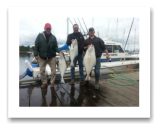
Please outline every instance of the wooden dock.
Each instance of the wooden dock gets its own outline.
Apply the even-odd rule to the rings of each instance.
[[[113,81],[120,84],[125,84],[124,86],[111,83],[110,80],[114,78],[124,78],[120,76],[112,77],[108,75],[101,75],[100,78],[100,90],[95,90],[94,87],[94,77],[92,77],[90,82],[88,83],[81,83],[77,80],[74,85],[70,85],[69,82],[62,84],[56,83],[53,89],[49,85],[46,89],[41,89],[40,84],[31,85],[25,86],[20,86],[19,93],[19,106],[22,107],[41,107],[39,106],[46,107],[62,107],[66,106],[75,107],[81,107],[85,106],[88,107],[92,106],[105,107],[139,107],[139,72],[134,72],[132,73],[125,74],[123,75],[134,80],[136,80],[134,85],[126,86],[125,85],[129,84],[133,81],[121,80],[111,80]]]

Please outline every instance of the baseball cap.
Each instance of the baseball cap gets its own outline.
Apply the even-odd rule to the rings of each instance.
[[[51,28],[51,24],[50,23],[46,23],[45,26],[45,28]]]
[[[94,31],[94,28],[90,27],[92,28],[89,28],[89,31]]]

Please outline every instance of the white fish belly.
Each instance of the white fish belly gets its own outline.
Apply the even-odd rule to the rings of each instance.
[[[61,76],[62,79],[64,75],[66,70],[66,64],[64,58],[63,60],[59,60],[59,69]]]
[[[89,75],[89,74],[92,69],[96,64],[96,59],[95,55],[91,54],[86,54],[84,58],[84,66],[86,70],[87,75]]]
[[[73,46],[71,44],[70,50],[70,54],[71,62],[73,62],[73,61],[78,54],[78,46],[76,44],[73,49]]]

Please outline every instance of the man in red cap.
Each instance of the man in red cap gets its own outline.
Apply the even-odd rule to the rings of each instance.
[[[47,87],[47,81],[45,73],[46,64],[50,64],[49,65],[51,69],[51,78],[50,83],[51,81],[50,87],[54,87],[54,83],[56,75],[56,52],[60,53],[64,52],[58,49],[56,37],[51,33],[51,25],[50,23],[46,23],[44,29],[45,30],[41,33],[39,33],[35,41],[35,48],[34,52],[35,60],[36,58],[39,62],[40,72],[42,84],[41,87],[43,88]]]

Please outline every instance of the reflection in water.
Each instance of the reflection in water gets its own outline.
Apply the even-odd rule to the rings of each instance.
[[[70,87],[71,92],[70,93],[70,94],[73,98],[75,94],[75,90],[74,85],[69,86],[69,85],[66,86]],[[70,104],[72,107],[72,102],[73,104],[72,99],[71,97]]]
[[[85,102],[84,104],[83,102],[87,100],[81,93],[78,93],[79,95],[77,99],[78,104],[81,106],[86,106]],[[84,84],[82,83],[79,84],[79,89],[77,88],[79,91],[80,89],[80,87]],[[75,85],[75,87],[76,87],[76,86]]]
[[[56,100],[57,98],[54,91],[54,88],[50,88],[51,92],[51,101],[50,106],[57,106],[57,101]]]
[[[60,91],[60,100],[64,103],[65,102],[64,98],[65,94],[65,92]]]
[[[42,90],[42,102],[41,106],[47,106],[46,96],[47,94],[47,88],[40,89]]]

